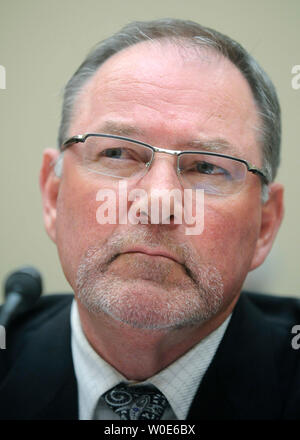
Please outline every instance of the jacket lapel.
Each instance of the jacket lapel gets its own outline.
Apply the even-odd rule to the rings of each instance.
[[[249,299],[243,292],[233,312],[231,320],[220,345],[201,383],[188,415],[188,419],[201,420],[254,419],[271,419],[278,418],[282,410],[276,366],[274,348],[274,336],[262,313]]]

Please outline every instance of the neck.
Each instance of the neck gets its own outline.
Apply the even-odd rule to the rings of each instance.
[[[128,325],[119,322],[104,314],[102,316],[91,314],[78,300],[77,303],[82,327],[86,337],[93,348],[103,359],[111,365],[129,380],[143,381],[159,372],[184,354],[195,345],[211,333],[222,324],[231,312],[238,298],[225,309],[212,319],[200,325],[196,326],[178,329],[158,330],[148,330],[133,328]]]

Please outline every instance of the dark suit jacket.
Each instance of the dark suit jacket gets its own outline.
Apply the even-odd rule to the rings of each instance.
[[[292,348],[291,341],[294,336],[291,332],[292,327],[300,323],[300,300],[275,297],[267,295],[251,294],[243,292],[236,306],[232,318],[221,343],[198,389],[188,415],[188,420],[287,419],[300,419],[300,351]],[[34,309],[20,317],[7,330],[6,349],[0,350],[0,419],[22,419],[39,420],[78,419],[78,404],[77,387],[71,352],[70,306],[74,295],[47,295],[42,298]]]

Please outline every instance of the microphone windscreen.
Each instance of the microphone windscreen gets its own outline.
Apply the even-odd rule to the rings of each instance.
[[[8,293],[14,292],[19,293],[22,297],[22,304],[24,309],[30,308],[37,300],[40,296],[42,292],[42,281],[40,273],[33,267],[29,266],[25,266],[10,274],[6,280],[5,285],[5,298],[10,294]]]

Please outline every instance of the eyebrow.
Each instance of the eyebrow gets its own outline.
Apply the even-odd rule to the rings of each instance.
[[[225,139],[218,137],[219,138],[205,139],[201,140],[203,139],[194,140],[190,142],[184,144],[185,147],[189,147],[189,148],[203,151],[203,150],[211,152],[218,152],[220,153],[225,152],[234,156],[238,156],[239,155],[238,150],[233,144],[229,142]]]
[[[202,139],[201,138],[191,141],[187,142],[183,142],[178,145],[179,149],[182,148],[186,149],[203,151],[216,152],[222,153],[225,152],[233,156],[239,156],[238,149],[232,144],[225,139],[220,137],[208,139],[206,137]],[[134,135],[140,136],[144,134],[143,130],[134,125],[120,121],[110,120],[106,120],[103,125],[99,126],[97,132],[101,133],[117,135],[127,137],[136,136]],[[168,146],[164,147],[168,149]],[[176,148],[178,146],[173,146]]]
[[[127,123],[119,122],[111,120],[106,120],[104,124],[99,127],[97,132],[122,136],[126,136],[139,135],[143,134],[143,131],[137,127],[133,125]]]

